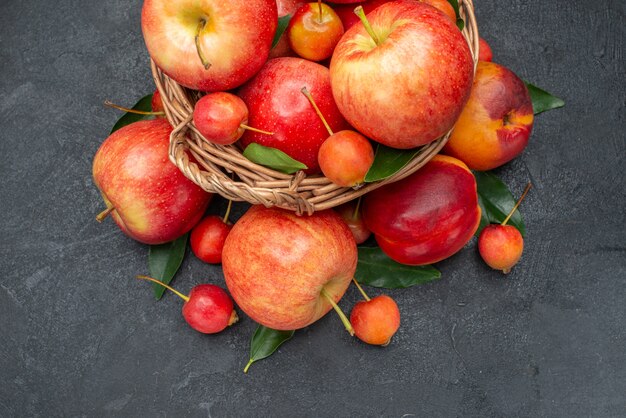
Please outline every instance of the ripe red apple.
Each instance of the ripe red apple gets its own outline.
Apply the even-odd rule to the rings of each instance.
[[[478,241],[478,246],[479,252],[485,263],[495,270],[500,270],[505,274],[509,273],[512,267],[517,264],[522,255],[524,244],[522,236],[518,229],[511,225],[504,225],[492,224],[485,227],[481,232]]]
[[[435,140],[452,128],[469,96],[473,77],[473,61],[468,44],[454,23],[444,14],[427,4],[405,0],[383,4],[367,15],[369,29],[363,24],[355,25],[346,32],[335,49],[330,66],[332,91],[339,109],[349,123],[366,136],[376,141],[395,148],[413,148]]]
[[[509,69],[498,64],[480,61],[477,66],[476,75],[469,100],[460,116],[444,149],[445,153],[461,160],[473,170],[486,171],[501,166],[521,154],[527,145],[531,134],[534,118],[532,103],[528,90],[523,81]]]
[[[320,172],[317,158],[320,146],[328,136],[328,132],[309,101],[301,91],[304,86],[308,89],[333,131],[338,131],[349,128],[334,101],[330,85],[329,71],[326,67],[301,58],[283,57],[268,61],[255,77],[239,89],[239,94],[248,107],[249,113],[248,124],[257,128],[272,132],[271,136],[249,131],[245,132],[240,141],[244,148],[252,142],[279,149],[308,167],[307,174]]]
[[[249,209],[236,223],[227,238],[224,246],[222,263],[227,286],[237,305],[255,321],[270,328],[281,330],[295,330],[315,322],[331,309],[327,296],[335,302],[340,300],[350,283],[356,269],[357,251],[355,242],[349,229],[334,211],[315,212],[312,216],[298,216],[290,211],[258,205]]]
[[[172,128],[166,120],[161,119],[137,122],[126,126],[115,132],[105,140],[95,155],[93,163],[93,178],[115,222],[125,234],[138,241],[148,244],[159,244],[174,240],[186,233],[199,221],[211,200],[212,194],[207,193],[198,186],[186,178],[168,158],[169,138]]]
[[[487,41],[480,37],[479,40],[479,61],[482,61],[491,62],[493,57],[493,53],[491,48]]]
[[[363,199],[363,218],[368,228],[373,232],[380,247],[389,257],[400,263],[411,265],[424,265],[434,263],[449,257],[461,249],[471,238],[479,226],[481,210],[478,204],[476,184],[474,176],[464,163],[454,158],[437,155],[417,172],[397,182],[386,185],[367,194]]]
[[[190,245],[193,252],[199,259],[207,263],[214,264],[219,264],[222,260],[222,254],[224,243],[232,227],[232,225],[224,221],[221,217],[210,215],[200,221],[192,230],[190,237]]]
[[[367,344],[384,346],[388,345],[392,337],[396,332],[400,325],[400,314],[399,309],[395,301],[390,297],[386,295],[380,295],[371,299],[357,302],[353,308],[350,315],[350,321],[358,338]]]
[[[318,162],[323,174],[335,184],[342,187],[353,187],[363,183],[366,175],[373,163],[375,154],[372,146],[369,140],[362,135],[352,130],[343,130],[333,134],[321,145],[318,155]]]
[[[298,9],[291,19],[287,30],[288,38],[291,49],[303,58],[314,61],[321,61],[331,57],[335,47],[344,33],[344,29],[341,20],[331,7],[325,4],[319,2],[317,3],[308,3]]]
[[[256,73],[267,59],[277,24],[277,8],[275,0],[237,0],[229,1],[207,0],[144,0],[142,12],[142,29],[148,52],[157,65],[170,77],[182,85],[193,89],[205,91],[220,91],[234,88],[242,84]]]

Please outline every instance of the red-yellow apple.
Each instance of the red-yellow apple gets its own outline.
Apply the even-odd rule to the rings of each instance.
[[[500,166],[520,155],[527,145],[532,129],[534,117],[532,103],[528,90],[523,81],[509,69],[498,64],[487,62],[479,62],[469,101],[463,110],[443,152],[461,160],[473,170],[486,171]]]
[[[343,25],[339,17],[330,6],[322,3],[308,3],[298,9],[291,19],[287,30],[288,38],[291,49],[303,58],[314,61],[321,61],[330,57],[344,32]]]
[[[307,0],[276,0],[278,11],[278,17],[280,18],[289,15],[293,16],[294,13],[303,5],[307,3]],[[281,36],[277,44],[270,50],[269,59],[289,56],[293,56],[296,54],[290,48],[286,32],[281,35]]]
[[[157,65],[170,77],[179,83],[190,88],[205,91],[220,91],[235,88],[250,78],[262,67],[268,56],[277,25],[277,8],[275,0],[236,0],[230,1],[208,0],[144,0],[142,12],[142,29],[148,52]]]
[[[478,241],[478,246],[479,252],[484,261],[493,269],[500,270],[506,274],[510,271],[513,266],[518,262],[522,255],[524,246],[522,236],[518,229],[511,225],[504,225],[492,224],[485,227],[481,232]]]
[[[295,330],[315,322],[330,310],[331,306],[325,294],[336,302],[340,300],[350,283],[356,269],[357,251],[355,242],[349,229],[334,211],[317,212],[310,216],[298,216],[290,211],[258,205],[249,209],[233,227],[225,242],[222,261],[224,274],[229,291],[240,308],[255,321],[270,328],[281,330]]]
[[[345,130],[336,132],[323,142],[318,153],[318,161],[323,174],[335,184],[342,187],[353,187],[363,183],[364,179],[374,160],[374,150],[369,140],[357,132],[350,130]]]
[[[330,85],[329,69],[321,65],[301,58],[283,57],[268,61],[255,77],[240,89],[239,94],[249,108],[249,125],[274,133],[270,136],[255,132],[246,131],[240,140],[244,148],[252,142],[279,149],[308,167],[307,174],[319,172],[318,156],[319,148],[329,135],[328,132],[309,101],[301,91],[304,86],[308,89],[333,131],[338,131],[349,128],[334,101]]]
[[[202,217],[212,197],[198,186],[186,178],[168,158],[169,138],[172,128],[166,120],[161,119],[137,122],[126,126],[115,132],[105,140],[95,155],[93,163],[93,178],[115,222],[125,234],[138,241],[148,244],[158,244],[168,242],[178,238],[190,230]]]
[[[424,265],[438,262],[455,254],[469,241],[479,226],[481,210],[478,204],[476,184],[474,176],[464,163],[452,157],[437,155],[417,172],[397,182],[386,185],[367,194],[363,199],[363,218],[367,226],[374,234],[382,250],[391,258],[400,263],[411,265]]]
[[[354,329],[356,336],[365,343],[373,345],[388,345],[392,337],[396,332],[400,325],[400,314],[399,309],[395,301],[390,297],[386,295],[380,295],[368,300],[357,302],[353,308],[350,315],[350,321]]]
[[[367,15],[371,28],[367,29],[364,24],[355,25],[345,33],[334,52],[330,67],[332,91],[339,109],[349,123],[366,136],[376,141],[395,148],[413,148],[435,140],[452,128],[469,96],[473,77],[473,61],[467,42],[453,22],[441,12],[424,3],[405,0],[383,4]]]

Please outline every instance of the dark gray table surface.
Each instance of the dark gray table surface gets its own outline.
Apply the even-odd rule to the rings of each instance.
[[[171,294],[156,303],[148,286],[133,279],[135,274],[147,272],[147,247],[126,238],[110,221],[97,225],[93,216],[104,207],[91,178],[91,159],[120,113],[102,107],[106,98],[127,105],[154,89],[140,29],[140,0],[71,1],[3,0],[0,4],[0,205],[3,214],[0,250],[0,416],[475,416],[479,417],[548,416],[626,416],[626,185],[625,4],[622,0],[526,1],[475,0],[482,35],[492,44],[496,61],[566,100],[566,108],[537,117],[530,145],[519,159],[496,171],[517,196],[529,179],[535,186],[522,208],[528,230],[524,258],[507,278],[488,269],[478,257],[474,239],[459,255],[437,265],[444,277],[438,283],[390,293],[399,303],[403,324],[389,348],[368,347],[347,335],[334,314],[301,331],[275,355],[253,366],[248,376],[242,373],[255,324],[245,316],[234,328],[215,336],[202,336],[186,326],[180,314],[181,302]],[[224,284],[220,267],[208,267],[189,255],[174,283],[184,292],[204,280]],[[352,288],[341,303],[348,310],[359,298]],[[223,212],[225,202],[219,198],[209,211]]]

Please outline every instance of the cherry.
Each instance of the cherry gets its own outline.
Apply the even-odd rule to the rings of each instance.
[[[193,287],[188,297],[169,286],[153,278],[147,276],[137,275],[136,279],[151,281],[160,285],[166,288],[182,298],[185,302],[182,309],[182,314],[186,322],[194,329],[199,332],[207,334],[213,334],[221,331],[238,321],[238,317],[234,309],[233,302],[227,292],[218,286],[210,284],[201,284]]]
[[[247,107],[243,100],[237,96],[233,94],[225,92],[215,92],[203,96],[196,104],[193,114],[193,118],[195,126],[203,137],[210,142],[222,145],[230,145],[237,141],[243,134],[245,130],[250,130],[264,134],[273,135],[273,133],[254,128],[247,125],[249,112]]]
[[[357,244],[360,244],[366,241],[371,235],[371,231],[368,229],[363,220],[360,209],[361,198],[348,202],[335,208],[336,212],[339,214],[350,229],[354,237]]]
[[[225,241],[232,228],[232,224],[228,223],[228,217],[230,213],[232,205],[232,200],[229,200],[228,207],[224,218],[212,215],[206,217],[202,220],[192,229],[190,237],[190,243],[193,253],[201,260],[207,263],[218,264],[222,262],[222,253]]]
[[[343,34],[344,30],[341,20],[331,7],[319,1],[316,3],[309,3],[304,5],[296,11],[291,20],[287,29],[287,35],[289,43],[293,51],[303,58],[313,61],[321,61],[330,57]]]
[[[308,99],[325,126],[330,136],[324,141],[318,153],[318,162],[323,174],[335,184],[342,187],[354,187],[363,183],[366,175],[374,160],[374,151],[370,141],[358,132],[349,130],[345,130],[334,133],[328,124],[315,102],[312,96],[304,86],[301,91]]]
[[[525,197],[532,185],[529,182],[522,195],[504,221],[500,224],[492,224],[487,226],[481,231],[478,241],[478,246],[479,252],[484,261],[493,269],[500,270],[505,274],[509,273],[511,269],[519,260],[523,252],[523,239],[518,229],[513,226],[507,224],[513,214]]]
[[[365,301],[357,302],[352,311],[350,317],[350,321],[354,329],[355,334],[359,339],[368,344],[385,346],[389,344],[391,339],[398,329],[400,324],[400,313],[396,302],[390,297],[386,295],[380,295],[370,299],[355,279],[353,281],[365,299]]]

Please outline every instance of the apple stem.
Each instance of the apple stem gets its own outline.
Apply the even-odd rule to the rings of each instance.
[[[206,71],[211,67],[211,65],[203,54],[202,49],[200,43],[200,33],[204,28],[207,23],[205,19],[201,19],[198,24],[195,37],[195,43],[198,55],[203,66]]]
[[[361,203],[362,195],[358,197],[357,203],[355,209],[352,215],[352,219],[355,220],[359,217],[358,216],[360,208]]]
[[[338,315],[346,329],[351,336],[354,336],[354,330],[350,322],[339,306],[335,302],[333,299],[323,287],[321,293],[327,300],[331,305]]]
[[[116,207],[112,206],[106,209],[98,214],[96,217],[96,220],[100,223],[101,223],[108,217],[111,212],[115,210],[115,208]]]
[[[146,280],[160,285],[171,291],[181,298],[186,302],[190,301],[189,300],[189,297],[179,292],[173,288],[162,282],[151,277],[143,275],[137,275],[136,278],[140,280]]]
[[[366,301],[370,301],[371,300],[353,276],[352,280],[353,282],[357,287],[360,292],[363,296]]]
[[[306,87],[302,87],[301,91],[309,101],[313,107],[315,111],[320,118],[322,122],[327,130],[330,136],[334,134],[332,130],[321,112],[314,100],[311,94]]]
[[[323,23],[323,16],[322,18],[323,13],[322,8],[322,4],[321,0],[318,0],[319,16],[319,23]]]
[[[142,115],[146,115],[163,116],[165,115],[165,112],[154,112],[142,111],[128,108],[120,106],[109,101],[110,100],[105,100],[104,105],[108,107],[114,108],[124,112]]]
[[[505,226],[519,206],[524,199],[531,188],[533,183],[529,182],[521,196],[513,208],[501,224],[503,226]]]
[[[274,135],[274,133],[272,132],[262,130],[257,128],[251,127],[247,125],[242,123],[241,125],[240,123],[240,127],[244,129],[256,132],[267,135]]]
[[[378,36],[370,24],[366,16],[362,6],[359,6],[354,9],[354,12],[359,18],[363,24],[367,32],[371,37],[374,41],[377,46],[380,45],[380,40]]]
[[[228,204],[223,220],[223,223],[227,224],[228,223],[228,219],[231,211],[233,201],[230,198]]]

